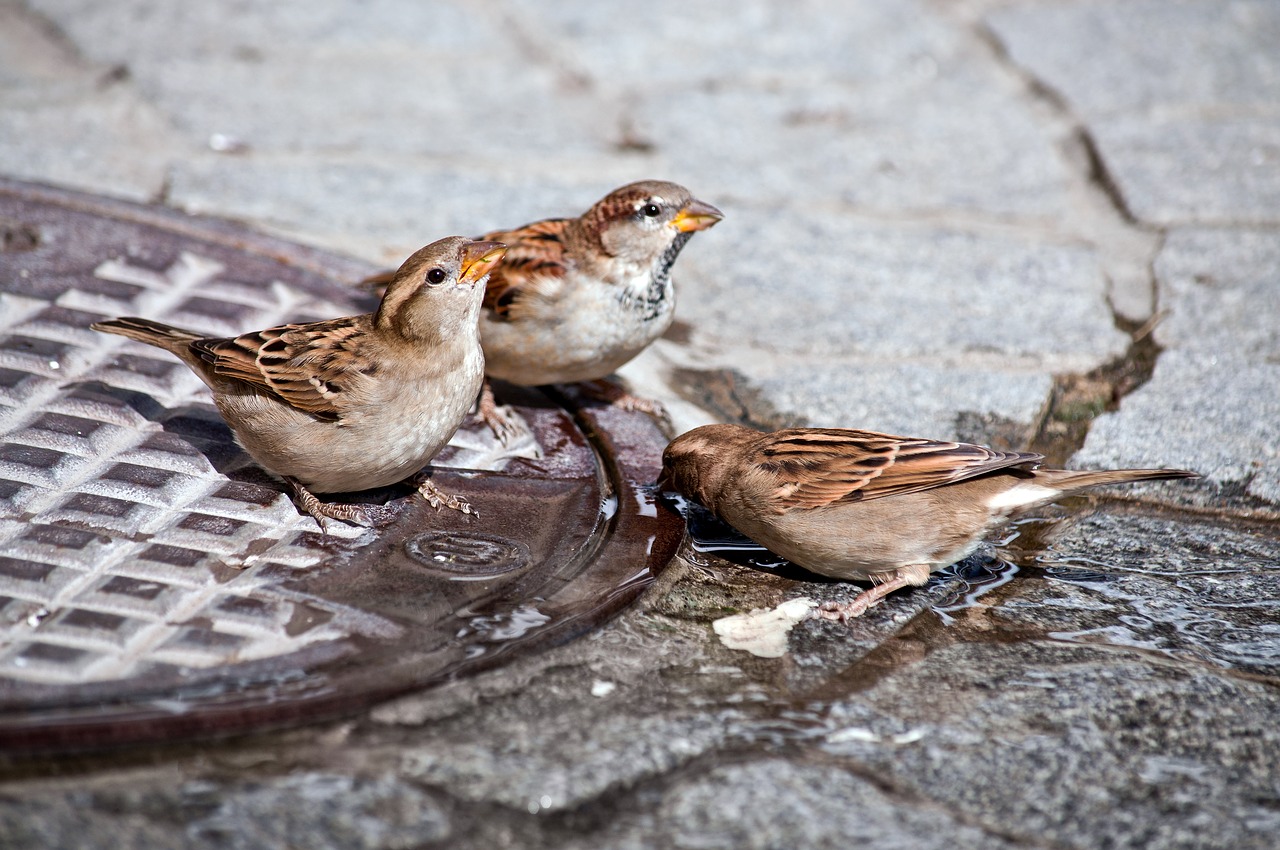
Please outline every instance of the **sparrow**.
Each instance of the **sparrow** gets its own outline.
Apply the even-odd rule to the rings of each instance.
[[[326,530],[325,517],[356,523],[364,516],[359,505],[321,502],[314,493],[343,493],[388,486],[414,475],[446,444],[466,417],[483,380],[484,360],[477,331],[485,278],[506,251],[501,243],[450,237],[425,246],[408,258],[394,275],[375,313],[316,322],[284,325],[229,338],[212,338],[142,318],[128,317],[94,323],[91,328],[155,346],[176,355],[211,389],[215,404],[242,447],[258,465],[289,485],[299,508]],[[474,513],[466,500],[444,493],[424,476],[417,490],[433,506]]]
[[[509,245],[503,263],[490,274],[479,324],[488,375],[523,387],[586,381],[590,394],[628,409],[663,415],[657,402],[638,398],[603,380],[661,336],[672,324],[675,306],[671,268],[692,234],[712,227],[724,217],[717,208],[695,198],[685,186],[649,179],[616,188],[578,217],[541,220],[512,230],[495,231],[479,237]],[[480,415],[500,438],[511,433],[511,424],[500,415],[487,381],[479,405]],[[369,278],[365,284],[378,285],[385,276]]]
[[[999,451],[972,444],[896,436],[864,430],[793,428],[765,434],[739,425],[707,425],[678,436],[665,448],[659,485],[694,500],[757,543],[813,573],[840,579],[872,582],[874,586],[847,603],[824,603],[819,616],[842,621],[858,616],[900,587],[924,585],[931,573],[964,558],[976,549],[984,535],[1012,514],[1052,502],[1061,497],[1093,486],[1153,480],[1200,477],[1194,472],[1177,469],[1131,469],[1107,471],[1075,471],[1040,468],[1042,454]]]

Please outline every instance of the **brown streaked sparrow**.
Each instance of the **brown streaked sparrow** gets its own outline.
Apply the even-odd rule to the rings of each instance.
[[[532,386],[587,381],[590,393],[624,407],[661,415],[658,403],[629,395],[603,379],[641,352],[671,326],[675,307],[671,267],[693,233],[714,226],[723,214],[676,183],[649,180],[628,184],[609,193],[579,217],[541,220],[509,231],[494,231],[479,238],[508,244],[506,258],[490,275],[480,325],[488,375],[517,385]],[[510,424],[499,414],[487,382],[480,403],[480,415],[501,438],[510,432]],[[384,280],[380,275],[366,282],[374,285]]]
[[[902,437],[861,430],[793,428],[764,434],[738,425],[707,425],[673,439],[664,452],[660,484],[698,502],[758,544],[815,573],[840,579],[870,581],[875,585],[847,603],[825,603],[820,615],[841,621],[858,616],[893,591],[909,585],[922,586],[932,572],[963,559],[977,548],[984,534],[1012,513],[1042,505],[1079,490],[1100,485],[1200,476],[1179,469],[1137,469],[1106,471],[1071,471],[1040,468],[1041,454],[998,451],[971,444]]]
[[[390,485],[414,475],[445,445],[465,418],[483,380],[484,364],[477,325],[486,276],[506,250],[502,243],[450,237],[421,248],[400,266],[375,313],[304,324],[289,324],[231,338],[212,338],[144,319],[122,318],[95,323],[92,327],[167,350],[185,362],[211,389],[214,401],[241,446],[261,466],[290,485],[298,505],[324,529],[326,517],[357,523],[364,515],[359,505],[322,502],[312,494],[352,492]],[[424,477],[418,490],[433,506],[473,512],[465,500],[448,495]]]

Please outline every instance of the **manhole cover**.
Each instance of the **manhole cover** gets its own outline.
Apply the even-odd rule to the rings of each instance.
[[[348,284],[371,271],[364,264],[253,233],[228,223],[0,179],[0,746],[10,750],[60,749],[243,731],[336,715],[579,634],[631,601],[674,554],[683,530],[679,517],[656,505],[650,490],[665,439],[646,417],[606,407],[563,405],[536,391],[498,390],[530,426],[526,440],[504,449],[480,425],[468,425],[437,463],[436,481],[478,507],[480,518],[433,510],[407,489],[377,494],[394,508],[377,529],[333,524],[327,537],[235,445],[199,381],[173,357],[87,328],[101,318],[137,314],[216,335],[367,310]]]

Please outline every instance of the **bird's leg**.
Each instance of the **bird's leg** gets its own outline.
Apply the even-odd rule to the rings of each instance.
[[[520,434],[521,430],[512,419],[504,414],[498,406],[489,380],[486,376],[483,382],[477,404],[477,415],[490,429],[502,445],[507,446],[516,437]]]
[[[292,491],[295,503],[299,510],[315,519],[322,532],[327,534],[327,524],[324,518],[331,518],[358,525],[367,525],[368,517],[360,505],[323,502],[311,493],[295,478],[284,476],[283,479]]]
[[[437,510],[446,507],[460,512],[478,517],[478,512],[463,498],[446,493],[437,487],[429,478],[424,475],[418,485],[418,491],[429,504]]]
[[[662,424],[671,426],[670,414],[659,401],[634,395],[605,378],[584,382],[580,385],[585,393],[595,399],[606,402],[623,410],[641,412],[651,416]]]
[[[907,586],[921,586],[927,583],[931,570],[928,564],[916,564],[899,568],[886,580],[882,580],[877,576],[872,576],[873,587],[861,593],[851,601],[845,603],[827,602],[822,604],[816,613],[816,617],[844,622],[852,618],[860,616],[890,593]]]

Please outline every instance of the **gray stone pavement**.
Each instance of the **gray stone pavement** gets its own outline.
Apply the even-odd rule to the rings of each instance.
[[[1035,447],[1073,464],[1190,466],[1206,478],[1049,513],[999,551],[1004,570],[960,573],[890,601],[853,627],[800,623],[783,658],[761,659],[719,644],[712,619],[792,597],[847,598],[857,588],[757,569],[690,549],[633,611],[570,645],[337,724],[210,746],[10,766],[0,787],[0,846],[59,847],[1273,847],[1279,830],[1280,572],[1280,4],[1266,0],[900,0],[611,4],[500,0],[159,4],[128,0],[0,0],[0,173],[247,221],[299,240],[391,265],[428,240],[579,211],[618,183],[649,176],[677,180],[726,211],[726,221],[693,241],[678,264],[679,326],[623,374],[673,407],[679,429],[715,418],[860,427]]]

